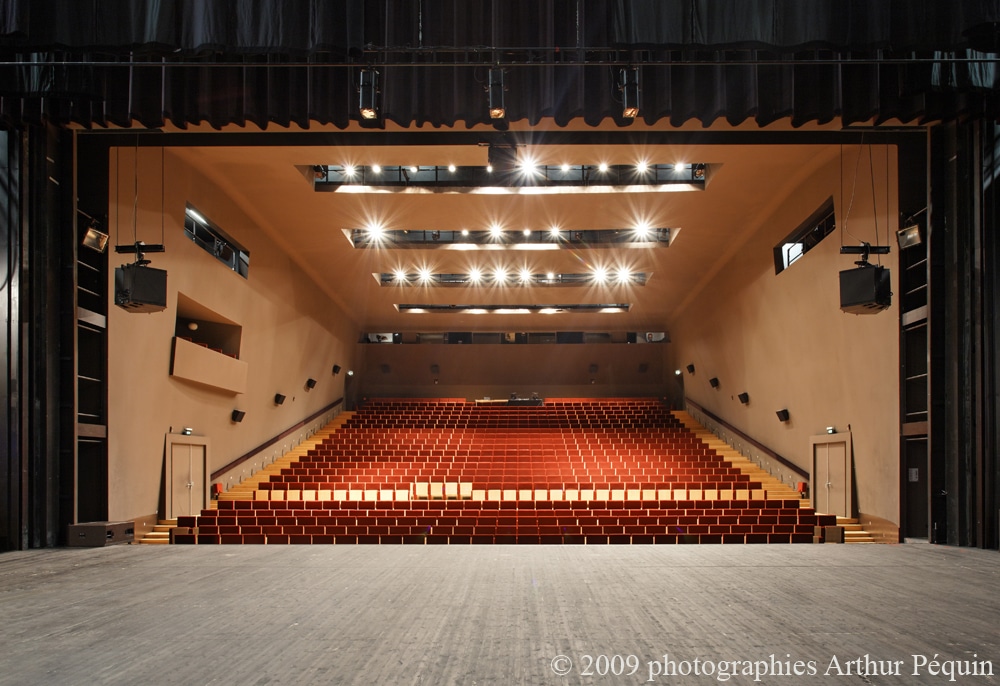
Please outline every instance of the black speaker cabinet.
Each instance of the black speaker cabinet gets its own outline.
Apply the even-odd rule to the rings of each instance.
[[[122,543],[131,543],[134,539],[134,521],[115,522],[99,521],[68,525],[67,545],[71,547],[100,547]]]
[[[167,271],[136,264],[127,264],[115,269],[115,304],[131,312],[157,312],[166,309],[167,287]]]
[[[881,311],[889,307],[891,303],[891,295],[890,270],[881,266],[867,266],[840,272],[840,287],[841,309],[845,312],[857,314],[873,314]]]

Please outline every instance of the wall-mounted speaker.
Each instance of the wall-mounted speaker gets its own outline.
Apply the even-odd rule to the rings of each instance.
[[[749,401],[749,397],[748,393],[744,392],[739,394],[738,393],[738,398],[741,403],[746,405]]]
[[[231,414],[232,421],[235,423],[240,423],[245,416],[246,412],[238,409],[234,409]]]
[[[713,377],[709,379],[710,386],[714,388],[718,388],[719,386],[719,381],[717,377]]]
[[[313,389],[316,385],[316,383],[317,383],[315,379],[309,378],[306,383],[306,387],[309,389]]]
[[[589,367],[589,373],[591,374],[595,374],[597,373],[599,368],[597,364],[596,363],[592,363]]]
[[[695,371],[695,365],[693,364],[687,364],[686,369],[689,374],[693,374]]]
[[[335,375],[339,374],[342,368],[339,364],[334,364],[332,370],[332,374]]]
[[[432,364],[430,367],[431,374],[436,375],[440,374],[440,368],[438,364]]]
[[[790,416],[788,409],[781,409],[776,412],[777,418],[778,416],[779,421],[783,422],[787,422]]]
[[[281,405],[285,402],[286,396],[282,394],[279,393],[274,395],[274,403],[277,405]]]

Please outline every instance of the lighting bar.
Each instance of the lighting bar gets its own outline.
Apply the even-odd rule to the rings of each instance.
[[[526,235],[523,230],[507,231],[494,227],[488,230],[398,230],[350,228],[343,229],[345,236],[356,249],[390,248],[395,249],[413,248],[428,249],[439,248],[457,250],[544,250],[619,247],[668,247],[679,229],[638,227],[634,228],[553,231],[542,229],[532,230]]]
[[[317,170],[314,189],[319,192],[360,192],[385,188],[441,191],[452,188],[471,189],[504,189],[517,188],[556,189],[626,187],[631,189],[652,188],[679,190],[703,190],[708,179],[707,164],[652,164],[647,162],[624,165],[595,164],[575,165],[533,165],[529,168],[513,164],[500,166],[492,160],[490,166],[421,165],[367,166],[343,165],[312,165]]]
[[[487,285],[534,286],[592,286],[595,282],[594,274],[515,273],[502,276],[493,271],[474,270],[466,274],[448,273],[431,274],[408,271],[389,272],[373,274],[380,286],[387,287],[418,286],[464,286]],[[651,274],[643,272],[616,272],[607,280],[616,285],[626,285],[645,286]]]
[[[611,304],[579,304],[561,305],[557,304],[541,305],[500,305],[492,304],[460,305],[422,304],[397,304],[396,308],[401,313],[424,314],[438,314],[442,313],[455,314],[554,314],[577,313],[627,313],[631,307],[631,303],[613,303]]]

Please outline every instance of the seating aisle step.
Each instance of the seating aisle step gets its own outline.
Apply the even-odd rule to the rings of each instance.
[[[177,519],[170,519],[168,520],[159,520],[152,530],[146,533],[139,543],[146,545],[167,545],[170,541],[170,531],[177,526]]]
[[[253,500],[255,492],[262,482],[269,481],[272,475],[279,475],[282,469],[288,467],[294,462],[308,454],[309,450],[316,447],[333,434],[351,419],[355,413],[351,411],[345,411],[336,416],[333,420],[314,434],[314,435],[280,457],[268,466],[227,490],[219,494],[218,500]],[[217,507],[216,501],[212,500],[210,508]]]
[[[847,518],[837,516],[837,525],[844,528],[844,544],[873,544],[877,542],[873,536],[862,527],[857,518]]]

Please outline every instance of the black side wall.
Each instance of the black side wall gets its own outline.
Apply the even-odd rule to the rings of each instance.
[[[64,346],[66,314],[73,312],[72,268],[73,236],[72,191],[72,133],[32,126],[23,130],[0,131],[0,312],[4,320],[0,332],[0,357],[4,372],[0,387],[3,408],[0,425],[0,550],[53,546],[65,541],[66,528],[74,516],[73,453],[60,449],[61,414],[74,400],[68,396],[61,364],[73,357],[72,346]]]
[[[930,492],[932,542],[954,545],[998,548],[1000,531],[1000,462],[996,453],[1000,444],[1000,420],[998,352],[1000,345],[997,306],[1000,302],[1000,242],[997,235],[1000,218],[997,183],[1000,172],[1000,130],[994,122],[980,120],[935,127],[931,137],[930,288],[931,297],[930,366],[931,399]]]

